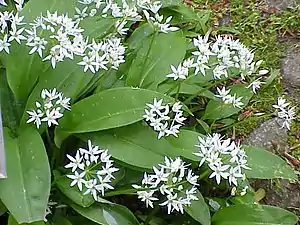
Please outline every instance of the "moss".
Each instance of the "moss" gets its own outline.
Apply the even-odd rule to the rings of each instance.
[[[292,155],[299,159],[300,159],[300,121],[296,121],[292,126],[290,131],[289,134],[288,143],[290,147],[295,148],[292,151]],[[299,147],[296,147],[297,146]]]

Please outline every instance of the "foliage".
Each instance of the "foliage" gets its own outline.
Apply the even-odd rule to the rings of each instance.
[[[236,117],[249,103],[260,87],[269,82],[273,77],[260,61],[254,60],[254,54],[238,40],[220,36],[212,38],[207,24],[210,14],[205,11],[196,11],[177,1],[151,2],[146,0],[106,2],[85,0],[79,1],[31,0],[26,3],[20,0],[14,0],[15,5],[10,1],[11,13],[2,13],[0,49],[3,68],[1,72],[1,100],[3,108],[5,149],[6,153],[8,178],[0,181],[0,210],[8,219],[7,224],[105,224],[109,225],[120,224],[181,224],[185,222],[192,224],[253,224],[264,218],[266,224],[296,224],[297,218],[291,213],[279,208],[260,205],[256,202],[247,178],[273,179],[277,178],[296,179],[293,169],[280,158],[262,149],[244,146],[213,131],[224,128],[236,122]],[[283,127],[288,129],[295,118],[295,109],[281,96],[268,116],[277,116],[283,119]],[[215,197],[225,203],[214,208],[211,203]],[[238,210],[238,215],[231,215]]]

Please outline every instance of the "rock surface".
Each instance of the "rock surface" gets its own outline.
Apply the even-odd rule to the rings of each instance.
[[[283,150],[287,147],[287,143],[288,135],[287,129],[283,128],[281,128],[282,121],[278,118],[274,118],[264,122],[258,127],[247,137],[243,143],[243,144],[267,149],[271,151],[274,151],[273,143],[275,142],[279,145],[279,149],[285,151]]]
[[[283,80],[285,88],[288,93],[295,101],[299,103],[300,101],[300,48],[296,48],[296,45],[300,45],[300,42],[291,42],[285,52],[285,56],[281,61],[281,73],[283,77]]]
[[[299,3],[300,5],[300,0],[267,0],[267,3],[269,7],[275,7],[281,10],[284,10],[290,7],[293,7],[298,5]]]

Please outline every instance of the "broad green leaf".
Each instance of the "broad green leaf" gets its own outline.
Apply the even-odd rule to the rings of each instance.
[[[167,139],[172,146],[177,149],[179,149],[179,151],[182,157],[186,158],[193,161],[199,161],[199,157],[195,156],[193,153],[197,152],[197,147],[196,149],[195,145],[198,144],[198,137],[203,135],[199,133],[193,131],[181,129],[178,137],[170,137]]]
[[[128,39],[128,44],[130,49],[136,49],[140,48],[143,43],[143,41],[147,38],[148,38],[154,33],[154,29],[153,28],[149,23],[146,23],[140,26],[136,29],[134,31],[130,37]]]
[[[116,18],[105,18],[101,16],[95,16],[93,17],[87,17],[83,19],[80,23],[80,25],[84,30],[84,31],[83,35],[87,37],[94,38],[99,38],[104,37],[114,30],[115,29],[114,25],[117,20]]]
[[[8,219],[8,221],[7,225],[19,225],[19,223],[10,215]],[[45,225],[44,221],[40,221],[31,223],[29,224],[31,225]],[[29,225],[28,223],[23,223],[20,225]]]
[[[245,172],[248,178],[269,179],[279,178],[288,179],[292,179],[297,180],[297,177],[295,173],[291,167],[282,159],[274,154],[261,148],[245,146],[244,147],[248,157],[248,164],[251,169],[252,170],[246,170]]]
[[[141,49],[138,49],[136,57],[133,61],[127,76],[126,82],[127,86],[141,87],[146,88],[156,89],[158,84],[165,80],[167,74],[171,72],[170,65],[178,65],[183,59],[185,55],[186,47],[186,41],[181,31],[176,32],[171,32],[167,34],[159,33],[160,34],[155,33],[150,36],[142,41]]]
[[[69,205],[77,212],[83,216],[96,223],[103,225],[139,225],[138,221],[137,220],[130,210],[129,211],[126,207],[116,204],[112,204],[96,203],[91,206],[87,208],[83,208],[78,205],[75,204],[70,202]]]
[[[104,131],[79,135],[80,138],[86,141],[90,139],[96,144],[103,148],[109,149],[109,153],[115,158],[127,164],[135,166],[135,167],[152,169],[152,167],[164,161],[164,156],[173,157],[180,156],[181,154],[180,150],[170,145],[166,139],[162,138],[159,141],[157,138],[157,133],[151,129],[148,125],[140,123],[136,123],[131,125],[106,131]]]
[[[197,200],[192,202],[190,206],[185,206],[184,209],[192,218],[199,222],[203,225],[209,225],[211,224],[211,220],[209,208],[204,199],[202,195],[198,190],[196,196],[199,199]]]
[[[127,87],[125,88],[116,88],[103,91],[93,95],[79,102],[72,106],[72,110],[65,113],[64,117],[60,121],[60,125],[56,130],[57,135],[64,133],[66,134],[77,133],[81,133],[104,130],[128,125],[134,123],[143,119],[144,110],[146,106],[146,103],[152,103],[154,98],[164,99],[166,103],[175,101],[175,100],[160,93],[144,89],[136,89]]]
[[[83,195],[83,193],[79,191],[77,186],[71,187],[70,188],[71,180],[69,179],[65,176],[59,176],[59,174],[55,173],[55,182],[60,191],[67,197],[75,203],[83,207],[88,207],[94,203],[94,199],[93,199],[92,195]]]
[[[205,113],[202,119],[216,120],[226,118],[232,115],[237,113],[242,110],[241,108],[233,107],[232,104],[226,104],[220,100],[211,100],[206,107]],[[244,85],[234,85],[230,87],[227,88],[231,90],[230,94],[232,95],[236,94],[237,97],[242,97],[242,101],[244,105],[241,107],[243,108],[246,106],[253,95],[252,91]]]
[[[37,84],[29,97],[26,105],[26,109],[23,115],[22,121],[22,125],[25,125],[28,118],[28,113],[27,115],[26,110],[34,109],[36,108],[35,103],[37,101],[41,102],[41,91],[44,89],[51,89],[56,88],[58,91],[63,93],[65,97],[70,97],[72,102],[74,101],[78,94],[93,77],[93,76],[97,76],[89,72],[84,73],[82,67],[80,66],[73,60],[66,59],[64,62],[60,62],[56,67],[56,69],[50,68],[41,75]]]
[[[212,219],[212,224],[215,225],[292,225],[296,224],[298,220],[297,216],[290,212],[286,210],[277,207],[264,205],[252,204],[241,204],[237,205],[233,205],[228,207],[223,208],[216,213],[214,215]]]
[[[29,55],[30,48],[27,47],[24,43],[20,45],[14,42],[9,50],[11,50],[10,54],[7,54],[5,60],[6,64],[5,66],[7,73],[7,77],[9,85],[12,91],[18,100],[26,100],[37,81],[38,77],[50,66],[49,62],[42,62],[42,59],[36,54]],[[35,18],[41,15],[41,13],[45,14],[48,9],[51,12],[55,12],[67,14],[71,17],[74,13],[76,0],[66,0],[62,1],[58,0],[30,0],[25,6],[20,14],[25,17],[27,23],[33,22]]]
[[[10,132],[8,128],[4,128],[4,139],[7,163],[7,179],[0,180],[0,197],[2,201],[13,216],[19,223],[40,221],[44,219],[45,212],[50,192],[50,187],[51,183],[50,178],[50,170],[45,147],[42,139],[36,130],[29,128],[21,131],[19,138],[14,138],[10,136]]]
[[[21,105],[17,103],[9,86],[7,82],[5,70],[3,68],[0,72],[0,96],[1,110],[1,114],[3,121],[3,126],[9,128],[15,132],[19,126],[19,125],[21,114],[22,108],[21,110]]]

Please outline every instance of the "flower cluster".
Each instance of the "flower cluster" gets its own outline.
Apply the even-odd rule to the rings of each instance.
[[[192,53],[193,57],[188,59],[188,65],[184,70],[181,65],[181,63],[177,69],[172,68],[173,74],[181,74],[180,79],[186,79],[188,75],[186,68],[194,68],[194,74],[197,75],[201,73],[204,77],[209,69],[212,71],[214,79],[220,79],[229,77],[229,69],[238,69],[240,75],[242,80],[245,80],[245,77],[253,74],[254,73],[259,76],[265,75],[269,70],[261,70],[256,73],[256,71],[259,67],[263,61],[253,62],[254,54],[247,48],[238,40],[234,40],[228,37],[224,37],[218,36],[214,42],[209,42],[209,36],[208,34],[203,37],[199,36],[193,39],[193,44],[197,50]],[[257,80],[253,83],[251,85],[254,91],[258,88],[261,83]],[[175,77],[179,78],[178,76],[172,75],[173,76],[168,75],[168,77],[172,77],[175,81]]]
[[[120,4],[112,0],[104,2],[100,0],[78,0],[84,6],[80,8],[76,8],[77,13],[76,17],[79,21],[86,17],[90,16],[94,16],[98,13],[103,17],[113,17],[118,19],[115,24],[115,33],[121,35],[126,35],[130,25],[132,22],[139,21],[143,18],[139,14],[139,10],[142,10],[148,22],[159,32],[167,33],[178,30],[179,28],[170,26],[171,16],[164,21],[163,15],[161,15],[157,12],[161,9],[162,5],[160,1],[143,0],[139,0],[128,3],[126,0],[122,0]],[[150,13],[154,15],[152,17]]]
[[[22,10],[24,2],[24,0],[14,0],[15,5],[17,10],[20,11]],[[7,2],[6,4],[5,0],[0,0],[0,5],[2,5],[7,6]]]
[[[233,185],[238,186],[239,184],[245,177],[243,170],[250,169],[247,165],[247,156],[244,150],[237,144],[229,139],[223,139],[220,134],[213,134],[212,136],[210,135],[204,138],[198,136],[199,143],[195,146],[200,150],[196,153],[193,153],[200,158],[199,166],[201,166],[206,162],[208,166],[212,171],[209,178],[215,177],[217,184],[220,184],[222,178],[228,181],[229,185]]]
[[[57,63],[62,61],[66,58],[72,59],[76,56],[82,57],[82,61],[77,64],[84,66],[84,71],[90,70],[93,74],[101,69],[107,70],[110,67],[116,69],[118,68],[120,64],[124,62],[125,47],[124,49],[119,38],[113,37],[97,43],[94,39],[90,44],[87,37],[86,39],[82,34],[84,30],[79,25],[79,23],[66,15],[58,15],[57,12],[53,13],[53,14],[47,11],[47,15],[38,17],[34,22],[30,24],[31,28],[25,31],[28,33],[26,45],[32,48],[29,54],[38,53],[41,58],[43,57],[43,53],[46,49],[50,48],[50,54],[42,60],[49,60],[53,68],[55,68]],[[41,34],[43,34],[43,38]]]
[[[31,123],[33,122],[36,126],[38,128],[40,127],[42,122],[46,122],[50,128],[52,124],[57,125],[59,125],[58,124],[57,120],[62,117],[63,117],[63,112],[66,108],[66,110],[70,110],[70,98],[64,97],[63,93],[58,92],[55,88],[52,90],[43,89],[41,93],[42,103],[41,103],[37,101],[35,104],[37,108],[36,110],[26,111],[29,115],[29,119],[28,119],[27,123]]]
[[[153,174],[149,174],[145,173],[141,185],[133,185],[133,187],[137,189],[137,194],[139,199],[145,203],[147,207],[149,206],[153,208],[153,202],[159,200],[159,198],[154,196],[155,194],[159,195],[160,194],[166,197],[165,201],[158,204],[161,206],[167,206],[168,214],[174,211],[177,211],[183,213],[183,206],[190,205],[192,200],[199,200],[196,196],[197,186],[197,182],[198,176],[193,174],[192,170],[188,169],[186,164],[179,158],[177,158],[174,160],[165,157],[165,162],[157,167],[153,167]]]
[[[220,89],[217,87],[218,94],[216,95],[215,96],[219,98],[226,104],[232,104],[233,107],[241,108],[244,104],[241,100],[242,100],[242,97],[237,97],[236,94],[232,95],[229,94],[231,90],[226,90],[226,88],[224,87],[221,89]]]
[[[155,97],[153,104],[146,104],[148,107],[148,109],[145,109],[145,113],[143,117],[147,122],[148,120],[150,125],[154,130],[159,132],[158,136],[158,140],[159,139],[164,136],[174,135],[176,138],[178,135],[180,127],[184,124],[183,122],[187,119],[183,116],[182,105],[178,102],[174,103],[170,111],[170,107],[169,104],[164,105],[162,99],[158,101],[157,100]]]
[[[114,167],[113,162],[111,159],[111,155],[109,154],[107,149],[105,150],[101,149],[97,146],[92,145],[92,141],[88,140],[88,149],[80,148],[76,151],[75,158],[68,154],[67,156],[70,161],[71,162],[64,167],[72,170],[73,175],[68,175],[66,176],[72,180],[70,187],[77,185],[78,189],[84,192],[83,194],[91,194],[96,201],[98,200],[98,192],[103,197],[106,189],[114,189],[111,183],[114,178],[113,173],[119,170],[118,168]]]
[[[284,120],[282,126],[282,128],[286,127],[289,131],[290,129],[290,125],[295,118],[296,113],[295,111],[295,107],[289,107],[290,103],[286,102],[286,98],[285,100],[284,97],[279,97],[277,100],[277,104],[272,106],[277,110],[277,116],[282,119]]]
[[[4,51],[5,49],[6,53],[10,53],[9,47],[10,48],[12,42],[14,41],[21,45],[21,40],[26,40],[26,36],[23,36],[24,30],[25,28],[22,26],[26,23],[23,22],[24,16],[20,17],[18,13],[14,14],[13,12],[9,12],[5,11],[6,12],[0,12],[0,31],[3,36],[3,37],[2,41],[0,38],[0,52]]]

